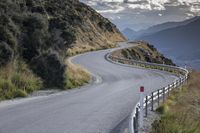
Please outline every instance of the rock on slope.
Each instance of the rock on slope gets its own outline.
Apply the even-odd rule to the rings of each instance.
[[[65,80],[65,69],[64,60],[67,54],[66,53],[67,49],[70,54],[72,54],[90,50],[103,48],[113,46],[116,41],[123,41],[125,39],[115,26],[110,21],[106,19],[89,7],[77,0],[7,0],[0,0],[0,45],[1,49],[0,54],[0,63],[1,67],[5,66],[15,60],[21,60],[27,63],[32,70],[40,77],[43,79],[47,87],[63,87]]]

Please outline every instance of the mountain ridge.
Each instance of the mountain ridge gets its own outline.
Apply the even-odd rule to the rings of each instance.
[[[145,36],[150,35],[154,33],[168,29],[173,28],[180,26],[185,25],[198,19],[199,17],[197,16],[190,19],[187,19],[183,21],[173,22],[168,22],[155,25],[150,27],[146,29],[145,29],[135,32],[134,29],[132,33],[134,34],[130,34],[131,32],[130,30],[129,33],[126,33],[126,32],[125,28],[122,32],[125,36],[131,40],[132,40],[142,37],[140,36]]]
[[[200,22],[200,17],[197,18],[197,19],[185,25],[180,26],[173,28],[168,29],[161,31],[155,33],[150,35],[140,37],[138,40],[143,40],[148,41],[153,44],[158,48],[163,51],[165,55],[172,57],[177,60],[182,61],[181,65],[182,63],[183,65],[184,60],[186,61],[198,59],[200,58],[199,52],[199,45],[200,41],[198,36],[200,33],[200,26],[199,28]],[[181,51],[180,49],[181,47]]]

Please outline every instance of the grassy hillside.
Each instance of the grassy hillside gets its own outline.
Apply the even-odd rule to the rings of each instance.
[[[3,84],[5,79],[7,87],[0,87],[3,96],[9,90],[23,90],[25,93],[30,91],[24,91],[23,87],[15,85],[11,80],[13,75],[17,73],[19,78],[24,78],[25,82],[32,79],[37,81],[43,83],[44,88],[58,88],[63,89],[66,87],[67,79],[66,71],[67,65],[64,63],[67,56],[76,54],[87,51],[112,47],[115,45],[116,41],[121,41],[125,39],[114,24],[113,24],[107,19],[103,17],[91,8],[77,0],[1,0],[0,2],[0,70],[2,73],[0,78],[3,82],[0,83]],[[26,67],[26,71],[25,73],[18,70],[21,66],[17,62],[22,62]],[[3,76],[9,65],[9,71],[13,71],[9,74],[9,78]],[[10,84],[14,84],[15,88],[11,85],[7,85],[7,81]],[[41,89],[40,84],[39,87],[35,87],[35,89]],[[69,70],[73,70],[70,67]]]
[[[149,62],[153,63],[166,64],[171,65],[175,65],[170,59],[166,58],[160,53],[158,52],[156,48],[153,47],[155,46],[148,44],[150,43],[144,42],[136,42],[140,45],[130,48],[128,48],[120,50],[114,52],[113,55],[116,56],[124,58],[136,60]]]
[[[200,84],[199,86],[200,73],[198,72],[192,72],[189,79],[188,84],[184,86],[182,91],[179,91],[173,92],[172,96],[170,96],[167,102],[161,107],[163,111],[161,112],[163,113],[161,119],[156,121],[153,123],[153,127],[151,133],[199,133],[200,131]]]

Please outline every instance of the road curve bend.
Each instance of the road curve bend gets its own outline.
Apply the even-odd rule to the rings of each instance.
[[[63,92],[58,94],[38,98],[28,99],[24,99],[19,102],[0,103],[0,133],[109,133],[130,115],[134,107],[139,100],[139,96],[138,89],[141,85],[145,87],[145,93],[149,93],[154,90],[161,88],[173,82],[176,78],[176,77],[168,73],[155,70],[147,70],[138,68],[122,66],[123,65],[117,65],[105,60],[105,55],[111,51],[116,49],[102,50],[83,54],[76,56],[71,59],[73,63],[81,65],[90,71],[97,79],[96,81],[89,85],[70,91]]]

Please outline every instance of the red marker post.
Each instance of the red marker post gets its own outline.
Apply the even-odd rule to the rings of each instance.
[[[143,102],[144,98],[144,88],[142,85],[140,88],[140,108],[139,121],[139,125],[140,129],[143,129],[143,121],[144,117],[143,110],[144,106]]]

